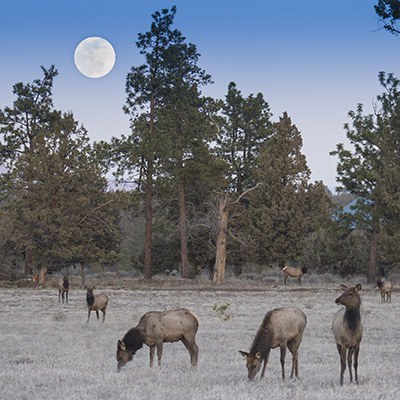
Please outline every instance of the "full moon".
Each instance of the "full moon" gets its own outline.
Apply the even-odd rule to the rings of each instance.
[[[74,61],[77,68],[83,75],[92,78],[99,78],[108,74],[114,66],[115,62],[115,52],[113,46],[106,40],[100,37],[90,37],[81,41],[76,48],[74,54]]]

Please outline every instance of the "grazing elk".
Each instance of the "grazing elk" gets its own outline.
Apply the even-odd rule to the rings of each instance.
[[[385,280],[385,278],[379,278],[377,281],[377,285],[380,290],[381,294],[381,302],[384,303],[391,303],[391,293],[393,285],[391,281]]]
[[[104,294],[94,295],[93,293],[93,289],[95,289],[95,285],[94,287],[90,287],[86,286],[87,291],[86,298],[88,309],[88,315],[87,322],[88,324],[91,312],[91,311],[95,311],[96,313],[97,318],[99,321],[99,311],[102,311],[103,315],[102,322],[106,321],[105,320],[106,310],[108,304],[109,298],[108,296]]]
[[[361,301],[359,293],[362,287],[359,283],[354,287],[348,287],[341,285],[345,292],[335,300],[336,304],[340,304],[345,306],[345,308],[341,308],[336,314],[333,319],[332,328],[340,359],[341,368],[340,373],[340,385],[343,385],[343,378],[346,367],[346,359],[348,365],[351,383],[353,379],[352,370],[352,360],[354,355],[354,363],[355,381],[358,385],[358,359],[360,344],[362,337],[363,327],[361,321],[360,307]]]
[[[253,341],[250,352],[239,351],[241,355],[246,358],[246,364],[248,371],[248,379],[253,380],[260,368],[263,361],[264,361],[261,378],[264,376],[270,352],[271,349],[280,347],[280,359],[282,371],[282,379],[285,379],[285,365],[286,346],[292,354],[292,361],[291,378],[295,374],[298,378],[298,350],[302,339],[302,335],[307,323],[306,315],[299,308],[293,307],[288,307],[284,308],[280,308],[270,311],[266,314],[260,327]]]
[[[286,266],[282,268],[282,271],[284,275],[284,284],[287,284],[287,279],[290,275],[290,277],[298,278],[298,284],[301,285],[301,277],[308,271],[307,267],[301,267],[303,268],[297,267]]]
[[[62,297],[62,303],[64,303],[64,296],[66,300],[66,303],[68,303],[69,284],[69,279],[67,275],[64,275],[63,279],[59,282],[59,303]]]
[[[189,352],[192,366],[196,366],[198,361],[198,347],[195,341],[195,336],[197,332],[199,324],[197,317],[190,311],[186,309],[179,309],[161,312],[154,311],[148,312],[142,316],[137,326],[128,331],[122,340],[118,340],[116,357],[118,362],[117,366],[118,372],[132,359],[137,350],[141,349],[144,343],[150,347],[150,367],[153,367],[154,353],[157,347],[158,364],[161,366],[161,361],[164,342],[173,342],[182,341],[184,345]]]

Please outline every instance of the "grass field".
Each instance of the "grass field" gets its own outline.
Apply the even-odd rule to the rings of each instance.
[[[91,321],[86,325],[85,291],[71,289],[69,304],[58,304],[58,292],[54,289],[0,289],[0,400],[65,399],[153,399],[251,400],[260,399],[313,399],[317,400],[360,399],[394,399],[400,397],[400,368],[398,359],[400,352],[400,301],[395,291],[392,304],[381,304],[379,292],[371,287],[361,291],[364,332],[359,359],[359,385],[350,384],[347,369],[343,388],[339,384],[339,359],[331,330],[332,317],[339,307],[333,302],[341,292],[336,285],[305,285],[299,291],[293,283],[287,287],[276,285],[260,290],[119,290],[106,288],[97,292],[104,292],[111,297],[105,323],[98,322],[92,312]],[[136,325],[141,315],[150,310],[174,309],[180,307],[190,308],[198,315],[200,324],[197,340],[200,350],[198,368],[190,368],[189,356],[182,343],[164,344],[162,367],[149,368],[149,351],[147,345],[137,352],[133,360],[118,374],[115,356],[117,340],[122,338],[128,329]],[[248,351],[255,334],[266,312],[278,306],[299,306],[307,314],[308,322],[300,349],[300,379],[281,380],[279,350],[272,350],[265,379],[248,382],[245,361],[237,350]],[[288,351],[286,362],[286,376],[290,375],[291,356]]]

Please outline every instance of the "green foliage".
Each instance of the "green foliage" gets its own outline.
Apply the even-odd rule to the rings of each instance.
[[[400,230],[400,221],[398,217],[400,208],[399,197],[400,175],[399,165],[400,131],[400,105],[399,82],[393,75],[380,72],[379,80],[385,91],[378,96],[374,114],[364,115],[363,106],[359,105],[356,111],[352,111],[348,114],[352,120],[352,125],[346,125],[347,135],[353,150],[346,149],[343,144],[338,144],[336,151],[331,153],[339,157],[338,170],[339,180],[342,184],[342,189],[356,195],[359,199],[353,218],[355,225],[369,234],[372,246],[377,242],[382,250],[377,254],[371,253],[370,268],[375,268],[376,258],[384,255],[386,260],[398,260],[400,256],[397,246],[393,246],[393,239],[398,237]],[[370,270],[368,276],[374,275],[374,271]]]
[[[251,206],[249,210],[253,235],[257,244],[257,261],[261,263],[273,263],[278,262],[282,265],[301,256],[306,238],[316,229],[318,218],[328,217],[327,199],[325,189],[321,183],[313,185],[309,183],[310,172],[307,165],[305,156],[301,153],[302,141],[301,134],[285,112],[278,122],[274,124],[272,135],[261,149],[254,175],[255,180],[261,184],[259,188],[251,193],[249,197]]]
[[[395,35],[400,34],[400,31],[397,25],[398,20],[400,20],[400,0],[378,0],[378,3],[374,7],[376,14],[379,16],[380,20],[383,24],[383,28],[389,32]]]
[[[33,85],[16,85],[17,99],[14,104],[14,108],[7,108],[2,113],[1,128],[3,135],[2,154],[7,161],[8,171],[3,175],[7,200],[3,205],[3,212],[7,213],[11,230],[10,238],[15,252],[30,252],[36,264],[57,269],[63,266],[77,262],[89,263],[97,261],[108,263],[116,260],[119,234],[116,225],[118,213],[113,207],[115,199],[106,193],[107,184],[94,160],[86,130],[74,120],[72,113],[62,113],[51,108],[52,103],[51,94],[52,79],[57,73],[53,69],[51,74],[44,70],[47,90],[36,88],[41,81],[35,80]],[[28,107],[30,117],[26,119],[21,103]],[[32,98],[37,99],[37,91],[43,96],[40,101],[32,102]],[[20,125],[15,121],[26,121]]]
[[[271,115],[269,106],[260,92],[256,95],[251,94],[245,99],[233,81],[228,86],[228,91],[222,109],[222,117],[220,120],[220,132],[217,141],[218,145],[217,152],[229,165],[228,178],[229,188],[237,193],[241,193],[255,184],[252,173],[254,167],[261,147],[271,134]]]
[[[218,304],[214,304],[213,309],[215,311],[219,318],[225,321],[227,321],[232,318],[232,316],[228,311],[230,304],[226,302],[219,305]]]

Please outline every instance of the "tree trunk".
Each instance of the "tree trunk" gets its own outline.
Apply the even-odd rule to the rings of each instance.
[[[33,253],[30,246],[28,244],[25,249],[25,274],[28,275],[32,275],[33,273],[34,262]]]
[[[147,157],[146,186],[145,205],[145,249],[144,272],[144,279],[151,279],[152,275],[152,254],[153,248],[152,235],[153,213],[152,201],[153,197],[153,151],[152,146],[150,146],[149,154]],[[155,107],[155,101],[153,95],[150,102],[150,120],[149,137],[148,139],[151,145],[153,136],[154,129]]]
[[[179,206],[179,226],[180,232],[181,254],[181,278],[189,278],[188,267],[188,260],[187,237],[186,210],[185,188],[184,183],[184,179],[179,178],[178,188]]]
[[[376,216],[377,212],[375,211],[377,207],[376,202],[375,202],[373,210],[372,223],[372,231],[370,243],[370,254],[368,267],[367,278],[367,282],[370,283],[376,281],[376,274],[377,256],[377,252],[379,228],[379,218]]]
[[[84,262],[80,262],[80,268],[81,282],[82,288],[86,288],[86,281],[85,268],[85,264]]]
[[[215,271],[213,281],[219,284],[224,281],[226,260],[227,233],[228,221],[228,209],[227,204],[228,198],[226,194],[221,197],[219,205],[219,215],[218,230],[216,248],[216,254]]]
[[[39,277],[39,282],[42,288],[44,287],[47,281],[47,268],[46,266],[42,266],[40,270]]]
[[[376,273],[377,251],[377,233],[373,232],[371,237],[370,250],[369,265],[368,263],[367,282],[371,283],[376,281]]]

